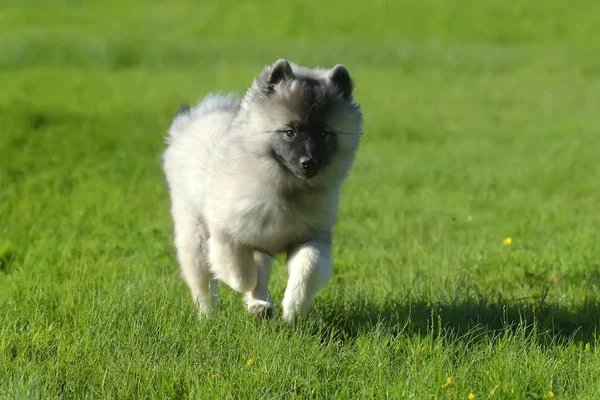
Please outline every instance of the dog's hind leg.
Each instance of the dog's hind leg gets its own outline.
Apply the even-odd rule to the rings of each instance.
[[[199,314],[206,315],[210,313],[213,309],[218,297],[218,283],[213,277],[208,268],[207,261],[205,257],[205,234],[199,221],[188,209],[185,204],[179,203],[174,203],[172,208],[175,225],[175,243],[177,251],[177,256],[181,270],[181,274],[188,286]]]
[[[275,259],[270,255],[256,251],[254,253],[254,260],[257,267],[257,283],[255,289],[245,294],[244,299],[249,313],[262,317],[270,318],[274,316],[274,305],[269,297],[268,288],[268,284],[271,268],[271,267]]]

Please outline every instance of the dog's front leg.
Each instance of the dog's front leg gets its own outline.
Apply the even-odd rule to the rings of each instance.
[[[257,265],[257,283],[255,288],[250,292],[246,293],[244,298],[249,313],[259,316],[269,318],[273,316],[275,311],[274,306],[269,297],[268,284],[270,272],[274,259],[271,255],[270,255],[256,251],[254,253],[255,264]]]
[[[312,306],[316,294],[327,282],[331,278],[333,267],[331,253],[331,240],[325,240],[323,241],[312,241],[304,243],[291,250],[288,254],[288,270],[289,278],[282,305],[283,307],[283,319],[288,322],[292,322],[298,317],[306,314]]]
[[[211,235],[208,241],[208,247],[210,270],[214,274],[215,278],[225,283],[233,289],[239,292],[245,293],[254,290],[257,284],[257,266],[254,261],[253,248],[235,243],[230,238],[225,235]]]

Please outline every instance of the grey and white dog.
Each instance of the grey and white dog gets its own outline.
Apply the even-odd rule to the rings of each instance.
[[[273,255],[286,252],[289,278],[282,305],[284,320],[290,322],[310,311],[316,294],[332,276],[332,228],[336,219],[341,187],[353,163],[362,133],[362,112],[353,95],[353,81],[347,69],[339,64],[330,69],[308,69],[281,59],[263,70],[242,99],[232,95],[208,95],[194,108],[183,107],[174,118],[167,137],[168,146],[163,155],[163,166],[169,188],[177,254],[182,273],[200,314],[207,314],[212,310],[218,294],[218,280],[243,293],[249,313],[271,317],[275,311],[267,290]]]

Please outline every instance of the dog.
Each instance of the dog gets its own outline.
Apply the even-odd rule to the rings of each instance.
[[[189,288],[199,314],[209,316],[217,302],[219,281],[242,293],[249,313],[270,318],[276,312],[267,287],[274,257],[282,252],[287,254],[288,281],[282,302],[283,320],[292,322],[307,314],[313,305],[315,296],[332,277],[332,229],[336,221],[341,188],[353,165],[363,130],[362,110],[354,96],[354,81],[343,64],[328,69],[302,67],[281,58],[262,70],[244,96],[208,94],[194,107],[182,106],[168,129],[162,163],[170,195],[175,245],[182,276]]]

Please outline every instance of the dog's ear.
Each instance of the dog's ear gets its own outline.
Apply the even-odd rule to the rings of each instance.
[[[342,96],[346,99],[350,99],[352,95],[354,84],[352,79],[348,71],[345,66],[341,64],[337,64],[330,70],[329,75],[329,79]]]
[[[271,66],[266,68],[263,73],[261,77],[261,85],[263,90],[268,94],[273,93],[276,85],[281,82],[291,80],[295,78],[292,68],[288,61],[284,59],[279,59]]]
[[[278,83],[283,80],[291,80],[295,78],[294,74],[290,65],[288,61],[284,59],[279,59],[272,67],[269,76],[268,83],[272,85],[276,85]]]

